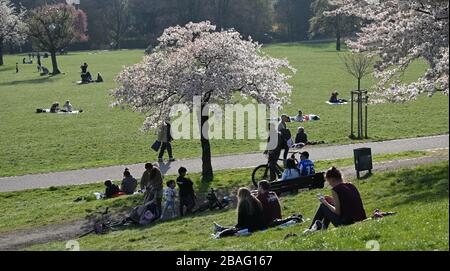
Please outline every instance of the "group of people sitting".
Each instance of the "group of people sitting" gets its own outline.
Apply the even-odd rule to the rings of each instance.
[[[137,191],[138,186],[138,182],[131,174],[129,169],[125,169],[120,187],[109,180],[105,180],[105,198],[113,198],[122,195],[132,195],[138,192],[144,193],[144,205],[149,202],[154,201],[157,208],[157,218],[165,217],[168,212],[171,212],[172,218],[176,217],[175,201],[178,196],[179,200],[179,215],[181,216],[192,213],[194,206],[195,208],[197,198],[194,191],[192,180],[186,176],[187,174],[187,169],[181,166],[178,171],[179,175],[176,180],[168,180],[166,183],[166,189],[164,189],[163,180],[164,178],[162,173],[159,168],[151,163],[145,163],[145,170],[141,178],[139,191]],[[162,203],[164,197],[165,199],[165,206],[162,210]],[[179,191],[177,196],[176,186],[178,185]]]
[[[340,104],[347,103],[347,100],[343,99],[338,99],[338,97],[339,93],[337,91],[333,91],[331,94],[331,96],[329,100],[329,103],[334,104]]]
[[[214,222],[215,238],[237,235],[243,231],[253,232],[284,224],[290,221],[297,222],[304,222],[302,215],[296,215],[283,219],[280,204],[277,195],[270,191],[270,183],[262,180],[259,184],[257,193],[252,193],[248,188],[240,188],[238,192],[237,217],[237,224],[232,227],[224,227]],[[349,225],[366,219],[366,215],[359,192],[353,184],[345,182],[340,171],[333,166],[325,174],[325,178],[332,189],[332,196],[317,195],[320,205],[314,217],[311,226],[304,233],[310,233],[319,230],[325,230],[329,227],[330,223],[337,227],[345,225]]]
[[[294,156],[293,156],[286,161],[286,168],[282,174],[281,181],[285,181],[295,179],[306,176],[314,175],[315,173],[314,165],[313,161],[309,160],[309,153],[306,151],[300,153],[300,159],[299,163],[295,158]]]
[[[88,65],[89,64],[85,63],[80,67],[81,69],[81,82],[82,84],[89,83],[97,82],[98,83],[103,82],[103,79],[100,73],[97,74],[97,79],[94,81],[91,74],[88,70]]]
[[[36,110],[36,113],[79,113],[83,112],[83,110],[81,109],[77,111],[74,110],[74,108],[69,100],[67,100],[61,109],[59,102],[55,102],[51,105],[50,109],[42,109],[40,108]]]

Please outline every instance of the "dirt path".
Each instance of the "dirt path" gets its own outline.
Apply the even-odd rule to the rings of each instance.
[[[33,229],[13,231],[0,234],[0,250],[19,250],[33,245],[75,239],[93,226],[88,220],[81,220],[60,224],[56,224]],[[448,161],[449,157],[442,155],[417,158],[399,160],[383,162],[374,164],[374,173],[383,171],[415,166],[430,163],[441,161]],[[342,168],[342,171],[346,178],[350,179],[357,177],[353,167]]]
[[[54,186],[79,185],[80,184],[95,183],[109,179],[117,179],[121,177],[125,167],[129,168],[133,174],[137,176],[143,172],[144,168],[144,164],[137,164],[133,165],[123,165],[108,167],[89,169],[76,170],[43,174],[28,175],[11,177],[0,177],[0,192],[5,192],[16,191]],[[449,134],[444,135],[405,139],[344,145],[328,146],[308,146],[303,149],[308,151],[312,160],[330,160],[353,157],[353,149],[364,147],[372,148],[372,155],[381,154],[398,153],[408,151],[413,151],[426,150],[449,147]],[[217,156],[212,158],[212,162],[214,170],[232,169],[248,167],[253,167],[267,162],[267,158],[262,155],[262,151],[257,153],[252,153],[222,156]],[[176,161],[171,163],[160,163],[159,166],[165,175],[176,175],[179,167],[184,166],[192,173],[201,172],[202,168],[201,158]]]

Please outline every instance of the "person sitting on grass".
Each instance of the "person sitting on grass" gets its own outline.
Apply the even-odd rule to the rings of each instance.
[[[104,182],[105,188],[106,186],[105,193],[105,198],[111,198],[119,194],[120,192],[120,188],[115,184],[113,184],[111,180],[107,180]]]
[[[297,131],[297,133],[295,139],[295,144],[297,144],[301,143],[306,145],[308,142],[308,137],[305,131],[304,127],[299,127]]]
[[[57,113],[61,111],[60,107],[59,102],[54,102],[50,108],[50,113]]]
[[[49,73],[48,67],[47,69],[45,66],[43,66],[41,67],[41,71],[40,75],[43,76],[50,74]]]
[[[325,179],[332,188],[332,197],[326,197],[318,194],[318,199],[321,203],[316,213],[311,226],[304,232],[307,233],[317,230],[326,230],[331,222],[335,227],[352,224],[366,219],[366,215],[361,197],[359,191],[353,184],[344,182],[341,172],[337,168],[333,167],[325,173]]]
[[[300,173],[301,176],[308,176],[313,175],[315,174],[314,163],[310,160],[309,159],[309,154],[307,151],[303,151],[305,152],[300,153],[300,161],[298,165],[298,166]]]
[[[295,121],[298,122],[303,122],[303,112],[299,110],[298,113],[299,114],[295,117]]]
[[[179,208],[180,216],[183,216],[184,212],[184,208],[186,205],[186,214],[190,214],[195,206],[196,202],[196,196],[193,187],[193,183],[191,179],[187,178],[186,177],[187,169],[184,167],[180,167],[178,171],[179,175],[176,181],[177,184],[179,188],[179,192],[180,204]]]
[[[283,181],[295,179],[300,177],[300,171],[298,167],[297,166],[295,159],[291,158],[288,158],[286,164],[286,168],[284,171],[280,180]]]
[[[246,229],[250,232],[252,232],[264,229],[267,227],[264,216],[262,204],[256,197],[252,195],[249,189],[245,188],[239,188],[237,196],[238,196],[237,215],[237,223],[234,227],[228,228],[223,227],[218,224],[214,222],[215,238],[219,238],[228,236],[232,236],[236,234],[240,231]]]
[[[276,193],[270,191],[270,183],[265,180],[258,182],[258,188],[256,197],[261,203],[263,210],[264,222],[267,227],[273,227],[281,225],[289,221],[293,220],[296,222],[302,222],[302,217],[298,215],[294,215],[285,219],[282,219],[282,213],[280,203]]]
[[[130,195],[134,194],[135,191],[137,186],[137,180],[134,178],[132,176],[128,168],[126,168],[123,174],[124,178],[122,181],[121,186],[121,191],[128,195]]]
[[[95,82],[99,83],[104,82],[103,78],[99,72],[97,75],[97,78]]]
[[[337,91],[333,91],[331,94],[331,96],[329,100],[330,103],[343,103],[347,102],[346,100],[342,99],[338,99],[338,97],[339,93]]]
[[[60,111],[64,112],[68,112],[69,113],[73,111],[73,107],[68,99],[63,106],[62,110]]]

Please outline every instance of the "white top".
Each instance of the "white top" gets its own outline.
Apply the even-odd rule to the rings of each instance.
[[[282,181],[294,179],[301,177],[300,172],[298,169],[285,169],[280,180]]]
[[[63,110],[66,110],[68,112],[72,112],[73,111],[73,107],[70,103],[68,104],[66,103],[65,105],[64,103]]]
[[[168,187],[165,189],[165,193],[166,201],[175,201],[176,194],[176,190],[177,189]]]

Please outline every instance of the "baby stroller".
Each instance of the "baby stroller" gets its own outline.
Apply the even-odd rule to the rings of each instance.
[[[202,212],[208,210],[208,209],[212,211],[212,210],[217,209],[221,210],[222,209],[229,205],[229,198],[226,196],[221,200],[218,199],[216,195],[215,190],[211,188],[206,197],[207,200],[196,209],[192,212],[195,213]]]
[[[135,224],[142,225],[147,225],[155,221],[160,217],[159,210],[156,204],[156,199],[152,199],[154,200],[149,201],[142,205],[140,205],[134,208],[133,209],[130,213],[125,220],[125,222],[131,222]]]

